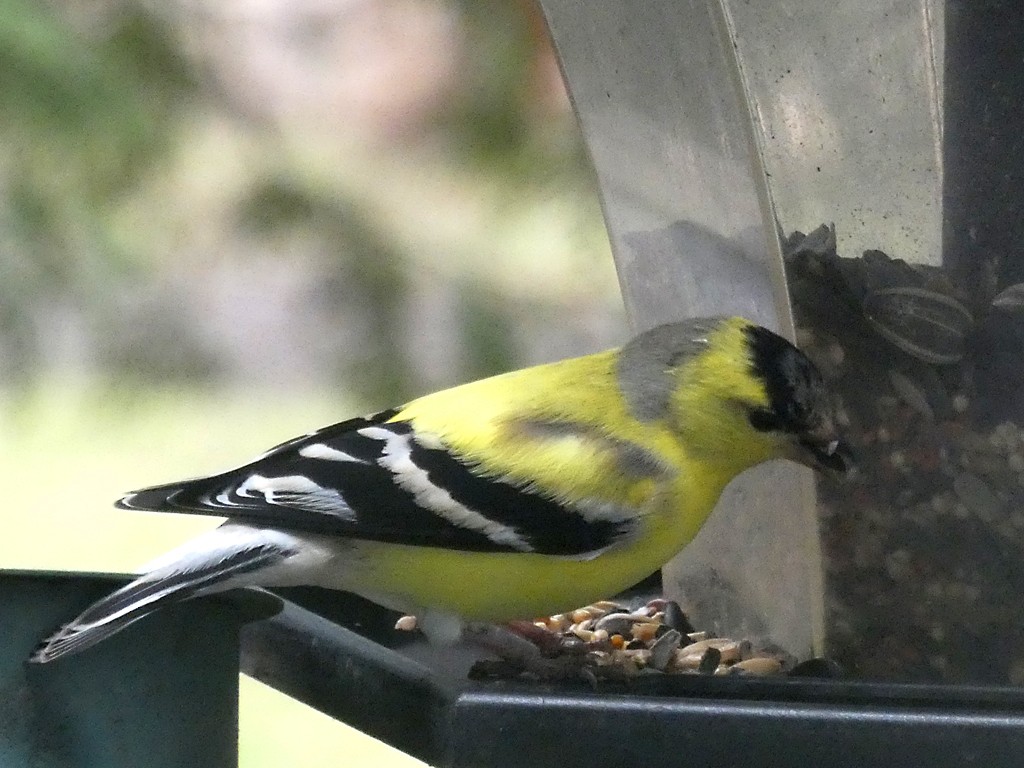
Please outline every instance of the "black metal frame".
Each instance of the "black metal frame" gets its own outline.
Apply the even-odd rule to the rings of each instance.
[[[242,634],[243,671],[430,764],[454,768],[627,765],[641,759],[693,766],[768,766],[841,768],[984,765],[988,768],[1017,768],[1024,763],[1024,690],[1010,688],[909,685],[817,680],[679,676],[642,676],[625,688],[608,684],[596,691],[580,685],[469,682],[462,659],[445,667],[445,650],[434,653],[416,647],[420,660],[379,643],[394,644],[403,636],[388,629],[394,615],[350,596],[324,598],[317,590],[299,590],[286,597],[342,620],[353,631],[290,601],[278,617],[246,626]]]

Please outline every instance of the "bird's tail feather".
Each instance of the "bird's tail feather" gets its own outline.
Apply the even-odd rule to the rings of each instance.
[[[237,577],[275,565],[294,553],[277,542],[255,540],[243,541],[234,549],[217,548],[206,551],[203,556],[184,559],[148,573],[88,607],[83,613],[42,642],[29,659],[35,663],[46,663],[67,655],[79,652],[103,640],[165,605],[184,601],[199,595],[234,587]]]

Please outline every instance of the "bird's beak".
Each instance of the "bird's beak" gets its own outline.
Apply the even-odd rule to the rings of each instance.
[[[853,469],[853,457],[849,449],[840,440],[838,436],[832,429],[803,434],[798,440],[799,448],[796,460],[814,469],[842,475],[848,474]]]

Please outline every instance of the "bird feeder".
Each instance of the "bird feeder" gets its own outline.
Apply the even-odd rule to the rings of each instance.
[[[1023,18],[1014,2],[873,1],[864,3],[694,1],[667,3],[542,1],[600,183],[605,215],[628,312],[640,328],[687,315],[742,313],[793,337],[820,367],[836,394],[840,419],[859,462],[859,474],[843,484],[815,481],[806,470],[782,465],[761,468],[734,482],[698,539],[664,571],[666,589],[703,625],[736,636],[767,635],[797,655],[813,651],[837,658],[852,676],[923,682],[1024,683],[1022,535],[1024,527],[1024,224],[1020,191],[1024,152],[1019,136],[1024,99]]]

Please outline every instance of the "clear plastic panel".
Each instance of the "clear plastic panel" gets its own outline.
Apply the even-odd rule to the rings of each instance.
[[[693,1],[673,3],[547,0],[543,4],[599,180],[607,222],[627,310],[637,330],[688,316],[740,314],[792,335],[776,227],[767,213],[767,192],[723,17],[711,3]],[[821,585],[810,471],[780,462],[760,467],[734,483],[697,539],[665,571],[666,590],[681,597],[697,625],[740,636],[767,636],[800,655],[810,652],[820,628]]]

